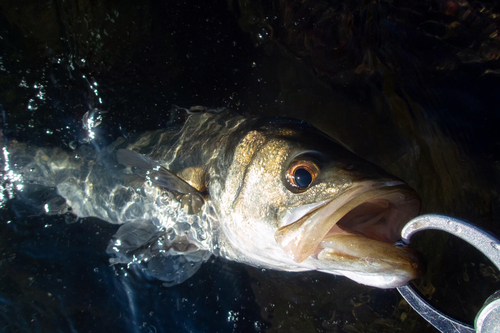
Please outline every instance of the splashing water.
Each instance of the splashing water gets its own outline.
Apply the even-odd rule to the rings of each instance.
[[[12,199],[15,195],[16,191],[22,191],[24,186],[23,181],[23,177],[21,174],[17,173],[10,169],[9,162],[9,152],[6,147],[2,147],[3,155],[3,169],[0,175],[2,181],[0,185],[0,208],[2,208],[7,200]]]
[[[95,128],[99,126],[102,123],[103,119],[103,114],[107,113],[98,109],[97,109],[95,109],[91,111],[87,111],[84,115],[82,119],[83,124],[83,128],[87,131],[88,134],[86,139],[83,140],[83,142],[89,142],[95,139]]]

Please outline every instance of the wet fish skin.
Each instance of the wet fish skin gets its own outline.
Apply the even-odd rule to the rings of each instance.
[[[366,246],[375,251],[381,251],[387,258],[406,263],[406,267],[396,273],[387,271],[387,276],[402,274],[394,279],[390,277],[378,280],[373,276],[382,277],[387,269],[374,268],[375,258],[358,258],[358,267],[348,267],[358,273],[368,271],[366,275],[356,279],[353,275],[342,270],[342,266],[347,269],[347,265],[339,264],[322,266],[315,257],[298,263],[289,253],[284,252],[282,246],[277,246],[277,231],[284,227],[285,216],[292,209],[339,198],[350,191],[368,183],[389,185],[380,192],[402,186],[396,190],[400,193],[413,191],[396,178],[388,174],[381,169],[357,157],[343,146],[307,124],[282,118],[268,118],[254,124],[250,130],[240,140],[225,180],[222,196],[213,196],[220,215],[221,228],[225,246],[222,247],[221,255],[227,258],[260,267],[293,271],[316,269],[333,273],[347,275],[362,283],[388,288],[403,284],[421,274],[423,268],[418,257],[412,254],[407,257],[407,252],[396,255],[386,253],[385,245],[368,242]],[[289,165],[299,159],[311,159],[321,166],[321,171],[311,187],[300,193],[291,191],[286,185],[285,174]],[[399,233],[406,220],[400,220],[395,225],[384,227],[388,232],[386,241],[393,242],[399,238]],[[414,201],[411,214],[416,215],[419,209],[419,200],[414,193],[409,193],[409,198]],[[307,243],[311,238],[304,237]],[[363,262],[369,262],[363,268]]]
[[[286,118],[247,118],[227,111],[217,113],[203,112],[190,115],[182,127],[145,133],[132,140],[119,139],[103,151],[97,152],[84,145],[74,152],[68,153],[60,149],[41,149],[10,142],[11,168],[24,175],[24,182],[55,187],[73,213],[80,217],[91,216],[122,225],[107,249],[118,263],[142,263],[148,267],[150,274],[171,285],[179,283],[190,277],[211,254],[259,267],[292,271],[319,270],[334,274],[343,274],[359,282],[383,288],[400,285],[421,274],[422,268],[417,256],[386,250],[387,243],[399,238],[399,233],[407,218],[418,213],[419,199],[408,186],[379,168],[361,159],[340,144],[306,123]],[[367,248],[380,252],[375,259],[354,256],[348,263],[331,254],[332,250],[321,248],[322,239],[339,234],[355,234],[359,253],[366,253]],[[352,214],[358,225],[348,226],[348,221],[339,227],[342,216],[336,213],[354,201],[349,211],[366,204],[369,213],[383,216],[367,227],[363,212]],[[314,174],[311,186],[300,188],[290,180],[291,166],[302,165]],[[399,221],[387,222],[385,216],[399,214],[397,207],[407,211]],[[398,262],[395,266],[379,266],[379,262]],[[357,197],[367,197],[365,201],[355,202],[352,193]],[[344,201],[338,208],[334,204]]]

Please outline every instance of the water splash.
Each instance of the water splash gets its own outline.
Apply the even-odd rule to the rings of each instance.
[[[93,109],[92,111],[87,111],[84,115],[82,119],[83,124],[83,128],[86,130],[88,134],[86,139],[84,139],[84,142],[89,142],[95,139],[95,128],[99,126],[102,122],[103,118],[102,116],[107,112],[97,109]]]
[[[2,172],[0,172],[0,176],[2,181],[0,185],[0,208],[3,207],[6,201],[13,198],[15,195],[16,191],[22,191],[24,186],[23,183],[23,176],[11,170],[9,163],[9,152],[6,146],[2,148],[3,154],[3,162],[4,164]]]

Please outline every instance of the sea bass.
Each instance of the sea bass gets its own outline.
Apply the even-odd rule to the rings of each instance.
[[[374,165],[358,157],[341,144],[308,124],[298,120],[283,118],[260,118],[244,117],[226,110],[220,112],[201,112],[189,115],[184,124],[176,128],[148,132],[131,139],[120,138],[108,147],[98,151],[85,144],[72,152],[57,148],[38,148],[12,141],[4,148],[4,179],[8,179],[26,194],[41,188],[52,188],[58,196],[48,197],[43,207],[47,213],[70,213],[80,217],[95,217],[121,226],[110,242],[108,249],[112,263],[142,264],[150,275],[172,285],[186,281],[212,254],[257,267],[295,272],[313,270],[345,276],[360,283],[381,288],[393,288],[404,284],[424,273],[418,254],[409,249],[395,245],[404,224],[419,213],[420,199],[408,185]]]

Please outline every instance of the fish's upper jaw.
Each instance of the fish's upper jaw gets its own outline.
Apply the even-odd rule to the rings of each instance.
[[[315,266],[317,270],[346,275],[359,282],[382,288],[396,287],[422,275],[423,267],[417,254],[408,249],[393,245],[400,237],[401,229],[410,219],[418,215],[420,208],[420,200],[414,191],[401,181],[385,182],[366,181],[345,191],[332,199],[305,208],[287,215],[287,219],[298,218],[294,221],[288,221],[275,232],[275,239],[284,252],[296,262]],[[357,279],[351,277],[360,275]]]

